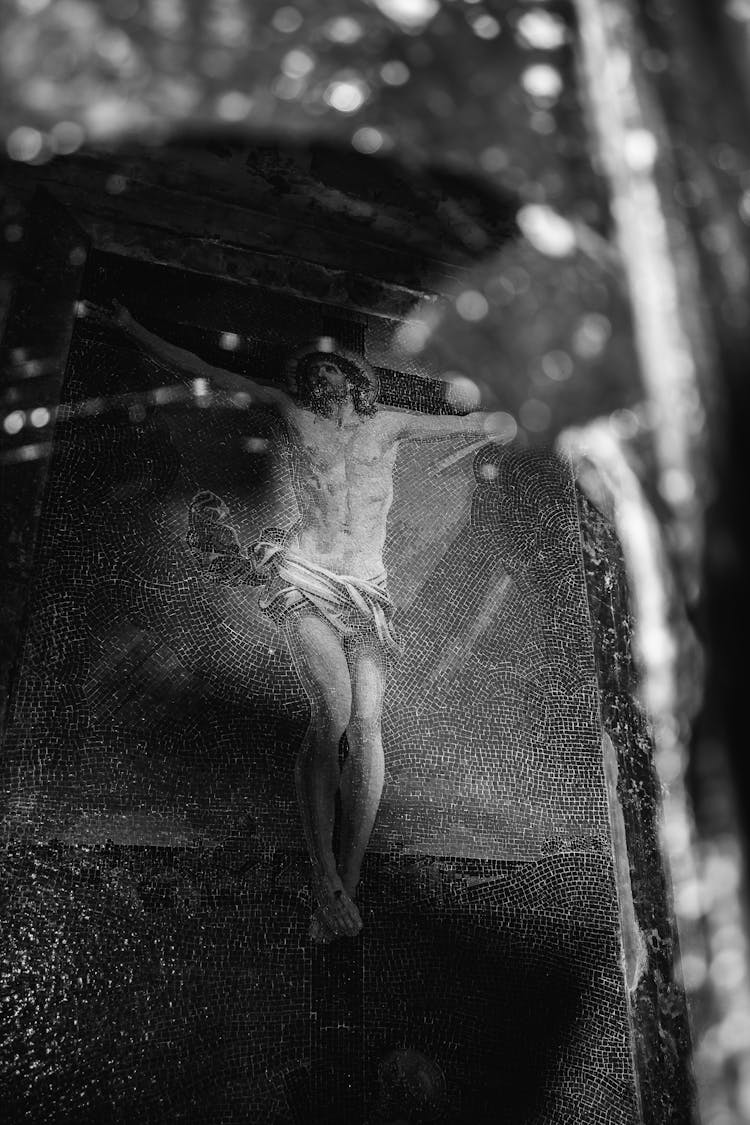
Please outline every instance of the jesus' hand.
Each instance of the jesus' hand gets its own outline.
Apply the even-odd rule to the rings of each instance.
[[[111,303],[113,311],[113,322],[126,330],[132,330],[135,322],[130,310],[123,305],[118,300],[113,299]]]
[[[80,314],[98,323],[108,325],[114,325],[126,331],[132,332],[136,323],[130,311],[118,301],[113,299],[108,308],[88,300],[81,302]]]

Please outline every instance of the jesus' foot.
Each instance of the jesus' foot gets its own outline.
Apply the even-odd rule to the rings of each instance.
[[[313,915],[310,928],[310,936],[313,941],[319,943],[326,943],[342,937],[355,937],[362,929],[362,919],[353,900],[340,882],[322,881],[316,884],[315,892],[319,905]]]

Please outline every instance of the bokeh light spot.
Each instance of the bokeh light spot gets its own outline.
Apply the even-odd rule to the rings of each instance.
[[[541,63],[526,68],[521,75],[521,83],[525,91],[533,98],[537,100],[550,101],[556,100],[562,92],[563,82],[560,72],[554,67],[548,64]]]
[[[740,153],[735,147],[725,142],[721,142],[711,147],[710,158],[712,163],[721,170],[727,172],[737,172],[744,163]]]
[[[537,133],[543,135],[550,135],[556,131],[556,123],[552,114],[547,111],[542,110],[538,110],[530,114],[529,119],[529,124],[532,130]]]
[[[304,80],[282,75],[272,83],[272,91],[275,96],[283,100],[291,101],[300,96],[305,86]]]
[[[240,337],[236,334],[232,332],[224,332],[220,335],[219,346],[225,350],[235,350],[238,348],[240,341]]]
[[[387,17],[397,23],[406,30],[418,30],[425,26],[437,13],[440,9],[439,0],[373,0],[376,7]]]
[[[610,427],[618,438],[627,440],[631,439],[637,435],[641,428],[641,421],[638,415],[633,411],[626,408],[622,408],[612,412],[609,418],[609,423]]]
[[[247,117],[252,108],[252,99],[240,91],[229,91],[219,98],[217,104],[217,113],[223,119],[229,121],[240,121]]]
[[[487,314],[489,310],[489,305],[485,296],[480,292],[476,290],[465,290],[456,297],[456,308],[460,316],[467,321],[477,322],[483,319]]]
[[[78,123],[70,121],[62,121],[57,123],[52,127],[50,135],[51,146],[56,153],[62,155],[70,155],[80,147],[85,138],[84,130]]]
[[[474,381],[462,373],[453,371],[443,373],[443,378],[447,384],[446,399],[451,405],[460,406],[467,410],[474,410],[479,406],[481,399],[480,390]]]
[[[387,85],[398,86],[405,84],[409,79],[410,75],[410,71],[407,65],[400,60],[389,60],[383,64],[380,70],[381,77]]]
[[[368,93],[367,89],[361,81],[353,79],[335,81],[329,85],[324,94],[325,102],[340,113],[353,113],[358,111],[364,103]]]
[[[290,78],[296,79],[303,78],[310,74],[315,66],[315,60],[311,53],[302,49],[293,49],[286,54],[281,62],[281,69],[284,75]]]
[[[376,128],[369,126],[363,126],[354,133],[352,139],[352,145],[358,151],[365,154],[373,154],[379,151],[383,147],[385,140],[383,133]]]
[[[591,359],[599,355],[604,351],[611,334],[611,324],[608,318],[602,314],[596,313],[588,313],[581,318],[574,332],[573,339],[573,347],[576,353],[583,358]]]
[[[6,415],[3,421],[3,427],[6,433],[13,435],[18,434],[25,424],[25,414],[21,411],[15,410]]]
[[[108,138],[134,125],[143,123],[141,112],[134,104],[128,102],[125,98],[113,96],[102,98],[86,107],[85,114],[85,121],[90,134],[96,137]],[[177,107],[175,102],[175,112]]]
[[[250,405],[252,401],[252,395],[248,392],[238,391],[232,393],[230,397],[233,404],[234,405],[239,408],[244,408]]]
[[[351,44],[358,41],[364,33],[364,29],[359,21],[349,16],[341,16],[330,20],[325,26],[324,33],[331,41],[346,44]]]
[[[557,349],[550,351],[543,356],[541,361],[541,365],[544,375],[551,380],[557,382],[565,381],[572,376],[574,369],[574,365],[572,359],[568,353],[562,350]]]
[[[483,169],[488,172],[495,172],[504,170],[509,165],[509,157],[507,151],[499,146],[494,145],[486,148],[481,152],[479,160]]]
[[[501,34],[501,26],[497,19],[487,13],[482,13],[473,18],[471,22],[472,29],[477,37],[488,40],[495,38]]]
[[[694,497],[695,486],[691,477],[681,469],[670,468],[660,475],[658,487],[662,496],[669,504],[678,504],[690,501]]]
[[[96,41],[96,50],[98,55],[116,68],[121,69],[132,59],[132,47],[128,36],[119,29],[113,29],[97,36]]]
[[[524,13],[518,20],[516,25],[517,35],[522,45],[535,49],[546,50],[552,50],[563,46],[567,38],[567,30],[563,21],[557,16],[540,8],[536,8]]]
[[[650,171],[654,164],[658,154],[658,143],[653,133],[645,129],[632,129],[625,135],[624,154],[626,162],[633,171],[645,172]]]
[[[31,16],[38,15],[49,6],[51,0],[16,0],[18,8],[23,14]]]
[[[294,6],[283,6],[276,11],[272,19],[272,25],[276,30],[286,34],[290,34],[298,30],[301,26],[303,22],[303,18],[300,12]]]
[[[28,162],[33,160],[41,154],[43,146],[43,136],[38,130],[28,126],[19,126],[10,133],[6,141],[6,149],[11,160]]]
[[[430,335],[430,326],[423,321],[411,319],[401,324],[395,333],[394,340],[396,347],[410,354],[416,354],[423,350]]]
[[[488,414],[485,420],[483,428],[489,440],[504,442],[512,441],[518,435],[518,426],[516,420],[510,413],[501,411]]]
[[[37,407],[30,413],[30,421],[32,426],[36,428],[42,428],[49,424],[51,416],[49,410],[45,407]]]
[[[510,279],[504,275],[499,275],[489,279],[485,286],[485,291],[490,301],[494,304],[502,306],[510,304],[516,295],[516,291]]]
[[[571,255],[576,248],[577,242],[575,229],[569,221],[548,206],[540,204],[527,204],[518,211],[518,223],[525,237],[540,251],[550,257],[563,257]]]
[[[710,978],[717,989],[730,991],[738,987],[746,976],[745,960],[742,949],[728,948],[721,951],[712,959],[709,970]]]
[[[746,224],[750,225],[750,189],[747,189],[741,196],[738,206],[740,217]]]
[[[539,400],[531,398],[525,401],[519,409],[519,419],[524,428],[533,433],[540,433],[548,429],[551,419],[551,411],[547,404]]]

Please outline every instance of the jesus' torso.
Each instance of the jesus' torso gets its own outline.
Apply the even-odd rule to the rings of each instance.
[[[398,450],[393,423],[386,411],[363,419],[349,410],[339,422],[299,408],[287,412],[286,418],[292,432],[292,482],[300,513],[300,520],[288,545],[307,560],[337,573],[369,580],[384,572],[383,554],[388,514],[393,500],[393,470]]]

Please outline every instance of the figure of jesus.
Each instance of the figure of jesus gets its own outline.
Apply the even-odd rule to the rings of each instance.
[[[404,441],[433,441],[469,434],[488,440],[504,440],[500,422],[508,417],[478,411],[464,415],[432,415],[379,405],[377,375],[366,361],[324,336],[299,351],[290,365],[287,386],[274,386],[213,366],[194,354],[160,338],[135,321],[127,310],[116,304],[113,319],[149,354],[182,377],[205,378],[220,389],[251,394],[253,402],[269,405],[283,418],[291,447],[292,480],[300,520],[284,538],[280,534],[254,543],[246,557],[255,582],[264,584],[259,603],[284,632],[295,668],[310,704],[310,721],[295,762],[296,789],[317,904],[311,923],[311,937],[320,943],[357,935],[363,926],[356,900],[363,858],[374,827],[384,782],[384,755],[380,721],[389,667],[398,650],[383,555],[393,491],[394,464]],[[211,493],[200,493],[195,502],[196,526],[214,521],[214,554],[237,557],[241,550],[235,533],[225,524],[227,509]],[[338,856],[334,854],[334,827],[337,795],[340,801]]]

